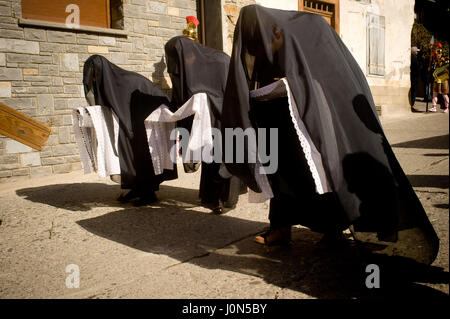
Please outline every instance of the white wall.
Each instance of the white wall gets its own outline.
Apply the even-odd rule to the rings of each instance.
[[[255,0],[256,3],[266,7],[278,9],[289,10],[298,10],[298,0]]]
[[[385,86],[409,86],[410,46],[411,32],[414,19],[414,0],[404,0],[400,1],[388,0],[372,0],[370,5],[358,2],[354,0],[340,0],[340,36],[346,45],[352,53],[367,77],[370,85]],[[385,77],[372,76],[367,74],[367,36],[366,17],[368,13],[371,13],[385,16],[386,27],[385,32]]]

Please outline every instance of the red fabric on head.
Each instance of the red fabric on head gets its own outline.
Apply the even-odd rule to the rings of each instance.
[[[186,19],[187,23],[191,23],[191,22],[195,24],[197,27],[199,24],[199,22],[195,16],[187,16]]]

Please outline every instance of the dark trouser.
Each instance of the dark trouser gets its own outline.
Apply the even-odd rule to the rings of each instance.
[[[260,128],[278,128],[278,168],[276,172],[268,176],[274,196],[270,202],[269,218],[272,229],[275,229],[300,224],[320,233],[334,233],[345,229],[347,224],[345,214],[335,193],[317,194],[313,178],[291,118],[286,98],[279,98],[273,100],[261,102],[253,101],[251,115],[253,122]],[[270,149],[268,144],[266,149]]]
[[[232,177],[229,179],[222,178],[219,173],[221,163],[208,163],[202,162],[201,169],[201,176],[199,196],[202,200],[202,202],[217,205],[219,205],[219,199],[223,202],[226,207],[232,207],[237,203],[240,191],[241,181],[236,177]]]
[[[411,79],[411,106],[413,106],[415,105],[416,95],[416,90],[418,82],[418,79],[413,79],[415,78]]]

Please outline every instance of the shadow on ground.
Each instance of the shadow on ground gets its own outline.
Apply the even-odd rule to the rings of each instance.
[[[447,189],[449,188],[449,176],[447,175],[407,175],[408,179],[413,187],[429,187]]]
[[[71,184],[58,184],[39,187],[19,189],[15,192],[19,196],[30,201],[49,205],[55,207],[73,211],[88,211],[95,207],[129,207],[131,204],[124,204],[120,203],[116,200],[121,193],[125,193],[128,191],[121,189],[119,185],[109,185],[101,183],[75,183]],[[162,194],[166,201],[173,201],[174,198],[182,198],[184,204],[198,206],[200,202],[198,198],[198,190],[182,188],[161,185],[157,195],[160,199]]]
[[[448,134],[446,135],[438,136],[410,141],[406,142],[399,143],[391,145],[392,147],[403,148],[411,148],[434,149],[449,149],[449,136]]]
[[[126,208],[96,217],[83,220],[77,222],[81,227],[98,236],[146,252],[165,255],[185,263],[190,263],[206,269],[220,269],[255,276],[271,284],[296,291],[318,298],[334,298],[347,299],[351,298],[418,297],[449,297],[444,292],[424,284],[448,284],[448,273],[437,267],[427,267],[406,259],[381,256],[370,253],[367,248],[350,243],[339,248],[327,250],[318,250],[316,244],[322,235],[303,228],[295,228],[293,235],[293,245],[289,248],[267,248],[253,242],[252,237],[266,228],[268,224],[225,215],[214,215],[198,209],[198,190],[161,185],[158,195],[160,202],[151,207],[135,208],[128,204],[120,206],[115,200],[121,190],[119,186],[93,183],[55,185],[17,190],[17,194],[29,200],[75,211],[85,211],[97,206],[117,206]],[[366,266],[373,263],[380,267],[380,289],[368,289],[365,284],[367,276]]]

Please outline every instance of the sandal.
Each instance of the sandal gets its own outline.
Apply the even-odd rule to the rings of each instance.
[[[289,246],[291,243],[291,227],[286,227],[284,228],[277,229],[273,230],[274,229],[270,230],[263,234],[254,237],[254,241],[257,243],[262,244],[268,246]]]
[[[322,250],[336,248],[343,246],[346,242],[344,235],[342,233],[336,234],[332,233],[334,234],[324,234],[324,236],[318,241],[316,245],[317,249]]]

